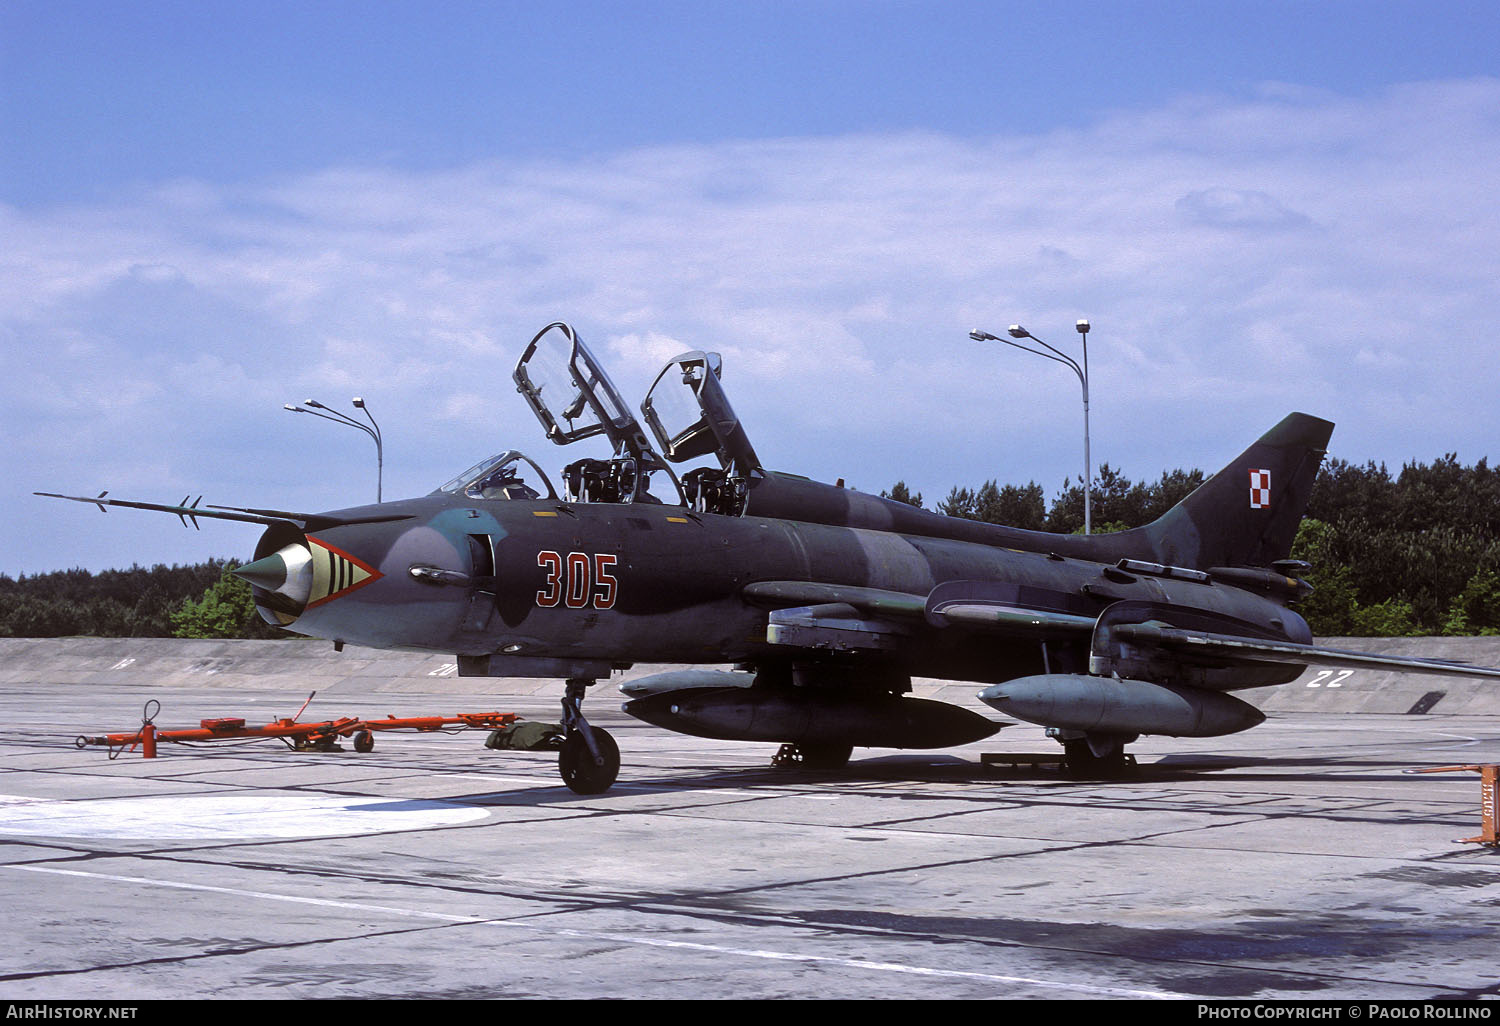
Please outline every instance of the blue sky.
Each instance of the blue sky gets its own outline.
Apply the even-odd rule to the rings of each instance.
[[[968,341],[968,329],[1021,322],[1055,345],[1074,346],[1073,321],[1091,318],[1095,459],[1147,480],[1172,466],[1216,468],[1292,408],[1335,419],[1334,455],[1389,462],[1489,456],[1495,435],[1493,311],[1500,307],[1500,13],[1481,3],[408,3],[4,2],[0,4],[0,408],[6,434],[0,516],[0,573],[248,555],[255,529],[220,523],[186,534],[173,518],[44,502],[33,489],[320,510],[370,499],[374,464],[364,436],[282,412],[282,402],[366,396],[387,434],[386,496],[422,493],[487,453],[521,446],[553,468],[575,454],[551,451],[508,382],[515,354],[541,324],[570,319],[612,366],[624,393],[637,397],[666,357],[692,347],[723,351],[726,384],[768,465],[878,490],[902,478],[934,501],[955,484],[1037,480],[1051,496],[1081,465],[1077,382],[1054,364]]]
[[[352,163],[431,169],[498,157],[584,154],[653,144],[927,130],[970,136],[1086,126],[1107,109],[1151,107],[1194,93],[1239,95],[1271,80],[1365,96],[1392,83],[1492,74],[1497,40],[1494,7],[1483,3],[1321,2],[922,3],[851,0],[820,2],[405,2],[401,0],[239,3],[88,0],[8,0],[0,8],[4,110],[4,196],[15,204],[53,203],[106,194],[112,187],[184,176],[226,182]]]

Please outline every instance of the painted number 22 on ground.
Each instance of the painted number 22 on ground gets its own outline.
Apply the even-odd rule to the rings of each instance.
[[[1318,671],[1314,678],[1305,685],[1310,688],[1316,688],[1322,686],[1333,688],[1341,686],[1345,680],[1352,676],[1355,670],[1324,670]]]

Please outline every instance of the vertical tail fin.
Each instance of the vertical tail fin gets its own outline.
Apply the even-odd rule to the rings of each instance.
[[[1332,422],[1295,412],[1286,417],[1224,469],[1212,477],[1145,530],[1159,559],[1172,565],[1203,568],[1214,566],[1265,566],[1287,557],[1311,494],[1313,483],[1334,427]]]

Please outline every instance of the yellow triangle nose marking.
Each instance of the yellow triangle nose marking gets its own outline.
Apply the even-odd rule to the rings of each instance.
[[[309,609],[355,590],[383,576],[378,570],[348,553],[316,537],[308,536],[313,574],[312,586],[307,605]]]

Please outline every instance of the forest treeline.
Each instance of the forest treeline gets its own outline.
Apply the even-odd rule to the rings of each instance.
[[[218,558],[199,564],[93,572],[77,569],[12,577],[0,574],[0,637],[51,637],[74,636],[127,637],[287,637],[291,636],[264,623],[255,611],[249,586],[227,572],[238,563]]]
[[[1465,467],[1451,454],[1429,464],[1411,463],[1394,475],[1382,464],[1325,460],[1291,555],[1312,564],[1308,579],[1317,589],[1299,608],[1319,636],[1464,635],[1500,633],[1500,474],[1484,461]],[[287,633],[264,624],[254,609],[248,585],[227,572],[236,564],[222,559],[194,565],[91,572],[80,569],[0,578],[0,637],[110,636],[115,637],[289,637]],[[956,486],[935,508],[939,513],[1035,530],[1071,533],[1083,530],[1082,481],[1070,479],[1049,501],[1039,483],[1000,486],[993,479],[975,488]],[[1107,465],[1099,467],[1090,495],[1094,532],[1119,531],[1151,522],[1204,481],[1201,470],[1164,472],[1155,482],[1134,482]],[[923,507],[923,498],[898,481],[884,496]]]

